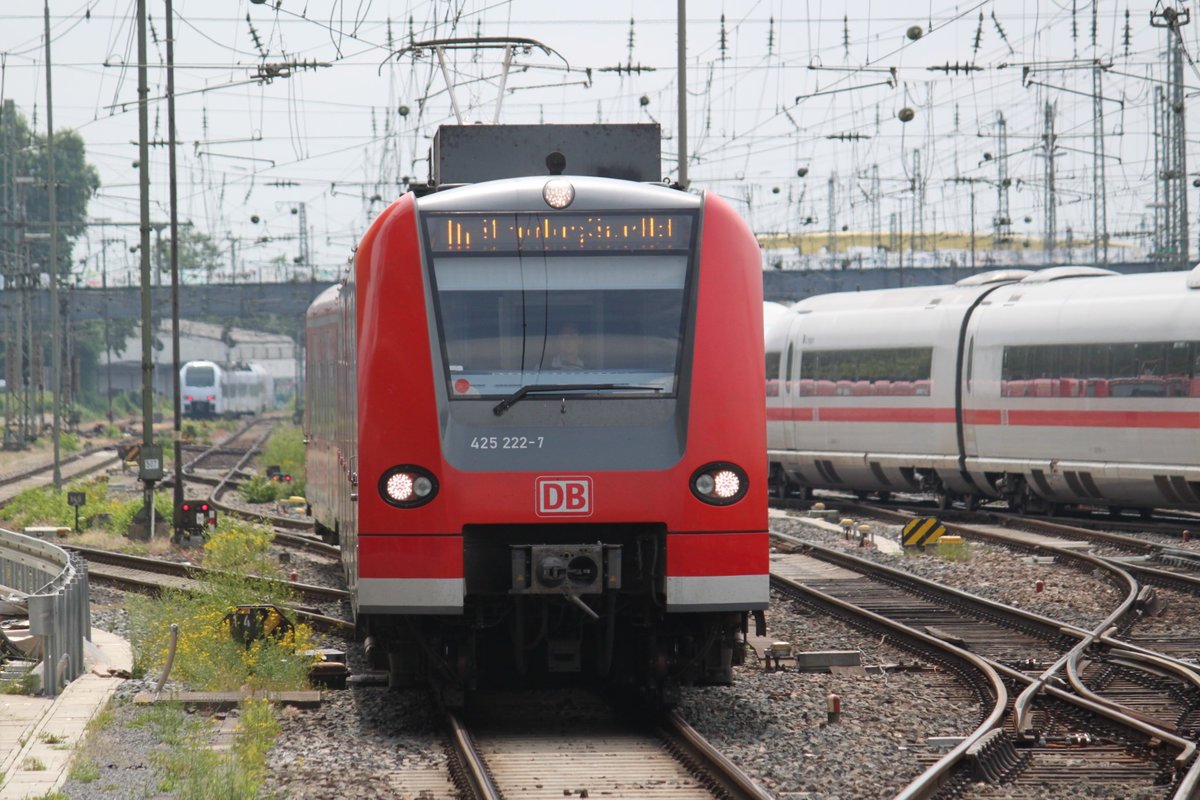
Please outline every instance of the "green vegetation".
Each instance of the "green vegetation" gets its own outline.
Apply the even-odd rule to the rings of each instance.
[[[292,474],[292,480],[289,485],[291,494],[304,495],[306,486],[305,453],[302,428],[293,424],[283,424],[274,431],[267,443],[260,460],[262,465],[278,465],[283,473]]]
[[[254,572],[276,575],[278,569],[269,558],[270,534],[260,527],[240,523],[220,529],[205,546],[205,565],[224,571],[201,579],[198,592],[169,591],[158,598],[132,597],[126,602],[130,615],[130,637],[137,671],[147,674],[160,670],[167,660],[172,622],[180,625],[172,678],[195,688],[208,691],[233,690],[245,687],[255,690],[289,690],[305,688],[313,657],[299,654],[315,649],[310,628],[296,624],[295,631],[277,639],[269,637],[244,645],[234,640],[227,616],[237,605],[265,604],[286,605],[295,600],[287,587],[255,580]]]
[[[270,556],[270,530],[260,526],[225,520],[204,547],[204,566],[225,571],[202,579],[198,592],[168,591],[158,598],[132,597],[127,604],[130,615],[130,637],[135,659],[135,675],[159,673],[166,663],[172,623],[180,626],[171,678],[193,689],[216,691],[278,691],[308,688],[308,672],[316,657],[303,654],[316,648],[311,630],[302,624],[277,638],[271,635],[244,645],[234,639],[228,616],[238,604],[287,604],[295,600],[287,586],[268,585],[252,573],[273,577],[279,569]],[[239,726],[231,751],[217,752],[207,748],[213,732],[209,723],[186,714],[179,705],[154,706],[141,713],[130,725],[151,727],[165,746],[156,763],[163,777],[157,789],[174,797],[192,800],[255,798],[266,775],[266,757],[280,730],[268,700],[259,697],[243,700]]]
[[[269,479],[264,475],[255,475],[240,485],[239,492],[246,501],[252,503],[267,503],[272,502],[284,495],[285,492],[290,494],[292,484],[283,484]]]
[[[189,717],[179,705],[155,706],[142,713],[130,726],[151,728],[165,745],[156,762],[163,776],[157,789],[181,800],[208,800],[219,797],[225,800],[253,800],[266,774],[266,756],[279,732],[279,726],[266,699],[245,700],[241,708],[240,719],[232,749],[227,752],[217,752],[207,747],[212,733],[211,724],[205,720]]]
[[[103,527],[114,534],[125,535],[134,516],[141,509],[143,502],[140,497],[122,496],[109,498],[107,479],[100,479],[70,485],[63,491],[57,492],[51,487],[32,488],[18,494],[0,510],[0,521],[16,528],[35,526],[74,527],[75,509],[67,505],[67,491],[84,491],[87,502],[79,509],[81,528]],[[155,506],[160,515],[170,520],[172,513],[172,500],[170,492],[156,492]],[[98,518],[104,522],[103,526],[98,525]]]
[[[944,560],[955,562],[964,562],[972,560],[969,545],[966,541],[952,541],[939,541],[936,547],[937,555]]]
[[[100,775],[99,767],[95,760],[85,755],[79,755],[71,764],[68,775],[70,779],[78,781],[82,783],[92,783],[99,779]]]
[[[2,682],[0,682],[0,695],[4,694],[17,695],[35,695],[40,689],[40,676],[36,673],[32,672],[28,672],[15,679]]]

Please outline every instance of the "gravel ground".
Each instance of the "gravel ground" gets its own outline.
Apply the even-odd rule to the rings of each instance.
[[[804,673],[790,670],[765,673],[757,663],[738,669],[732,687],[686,688],[681,711],[685,718],[772,795],[791,798],[872,798],[893,796],[941,754],[926,747],[926,736],[965,736],[977,726],[983,713],[964,687],[945,675],[927,670],[843,675]],[[914,656],[831,618],[817,614],[792,601],[774,595],[768,617],[770,637],[791,642],[798,650],[859,650],[864,666],[914,664]],[[827,722],[826,697],[832,690],[841,696],[842,720],[834,725]]]
[[[382,798],[416,797],[416,780],[424,771],[444,769],[446,761],[438,715],[423,691],[393,692],[381,687],[364,687],[326,694],[321,708],[310,710],[285,709],[279,714],[283,731],[269,757],[270,776],[262,794],[300,800],[321,800],[332,797],[366,797],[373,795]]]
[[[969,559],[950,561],[930,553],[887,554],[873,548],[860,548],[844,539],[841,534],[824,530],[794,518],[772,517],[772,529],[828,547],[847,550],[855,555],[998,602],[1088,629],[1094,628],[1119,604],[1123,596],[1120,590],[1104,579],[1065,565],[1026,563],[1024,553],[984,543],[972,542],[968,544]],[[900,526],[873,523],[877,536],[898,539]],[[1044,580],[1044,591],[1036,592],[1037,580]]]
[[[766,673],[753,661],[737,671],[734,686],[685,689],[681,710],[687,719],[776,797],[824,800],[891,796],[941,754],[928,748],[927,736],[964,736],[978,723],[982,711],[963,688],[943,674],[921,669],[838,676],[787,671]],[[392,692],[379,687],[362,686],[328,694],[320,709],[279,711],[283,731],[269,757],[270,776],[262,797],[319,798],[373,793],[380,797],[416,797],[412,776],[442,768],[446,758],[435,712],[422,692]],[[1084,625],[1102,618],[1116,602],[1116,592],[1104,582],[1077,571],[1049,565],[1028,565],[1010,551],[972,544],[970,562],[950,562],[930,557],[892,556],[851,548],[858,554],[1011,604]],[[799,604],[776,597],[768,614],[771,638],[788,640],[801,650],[832,649],[860,651],[864,665],[913,665],[914,657],[838,621],[814,614]],[[157,745],[145,729],[122,728],[117,740],[92,756],[101,767],[101,779],[85,785],[72,780],[64,789],[66,796],[83,800],[155,796],[157,783],[152,766]],[[122,593],[97,586],[93,588],[93,616],[95,625],[125,636],[129,633]],[[340,565],[321,558],[292,553],[289,565],[304,582],[341,585]],[[1050,798],[1077,797],[1104,798],[1159,797],[1130,787],[1090,788],[1068,796],[1059,789],[1022,797]],[[1173,598],[1166,615],[1144,623],[1136,632],[1172,631],[1191,618],[1185,599]],[[113,705],[116,725],[123,725],[134,715],[129,699],[154,681],[126,681]],[[783,518],[774,527],[827,545],[844,546],[841,537]],[[843,714],[838,724],[826,723],[826,696],[831,690],[841,695]],[[362,670],[358,647],[348,647],[352,670]],[[1039,578],[1047,581],[1046,591],[1036,597],[1032,583]]]

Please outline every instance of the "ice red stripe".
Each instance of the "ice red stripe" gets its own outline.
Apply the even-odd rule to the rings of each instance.
[[[984,426],[994,425],[1093,428],[1127,428],[1200,429],[1200,413],[1185,411],[1085,410],[1077,409],[986,409],[967,409],[963,412],[965,424]],[[880,423],[951,424],[955,422],[954,408],[913,408],[821,407],[817,409],[805,408],[768,408],[768,421],[812,421],[836,423]]]
[[[956,418],[954,408],[904,408],[888,407],[884,408],[862,407],[820,407],[816,418],[822,422],[909,423],[954,423]]]
[[[1200,428],[1200,413],[1179,411],[1123,411],[1065,410],[1008,410],[1006,423],[1010,426],[1038,426],[1092,428],[1144,428],[1195,429]]]
[[[768,421],[811,421],[813,418],[813,408],[806,408],[768,407],[766,410],[766,416]]]

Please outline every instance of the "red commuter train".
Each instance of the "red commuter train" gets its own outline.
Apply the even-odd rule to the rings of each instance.
[[[590,176],[542,176],[494,180],[396,200],[369,228],[345,280],[316,299],[307,313],[306,427],[309,498],[320,531],[339,540],[360,636],[377,664],[385,653],[393,686],[434,679],[451,699],[493,679],[572,673],[638,686],[669,703],[678,684],[727,683],[741,658],[750,612],[760,625],[769,598],[761,268],[758,244],[745,222],[722,199],[645,183]]]

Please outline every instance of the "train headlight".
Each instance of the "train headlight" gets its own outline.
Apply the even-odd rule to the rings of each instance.
[[[379,491],[382,498],[391,505],[402,508],[410,508],[422,505],[430,501],[437,494],[438,482],[434,475],[424,468],[413,465],[399,465],[384,472],[379,481]]]
[[[744,470],[736,465],[726,462],[715,462],[702,466],[691,475],[690,486],[693,493],[700,500],[715,505],[731,505],[744,497],[748,489],[748,478]]]
[[[548,205],[556,209],[563,209],[567,207],[573,202],[575,195],[574,187],[568,180],[557,178],[549,181],[543,186],[543,198]]]

